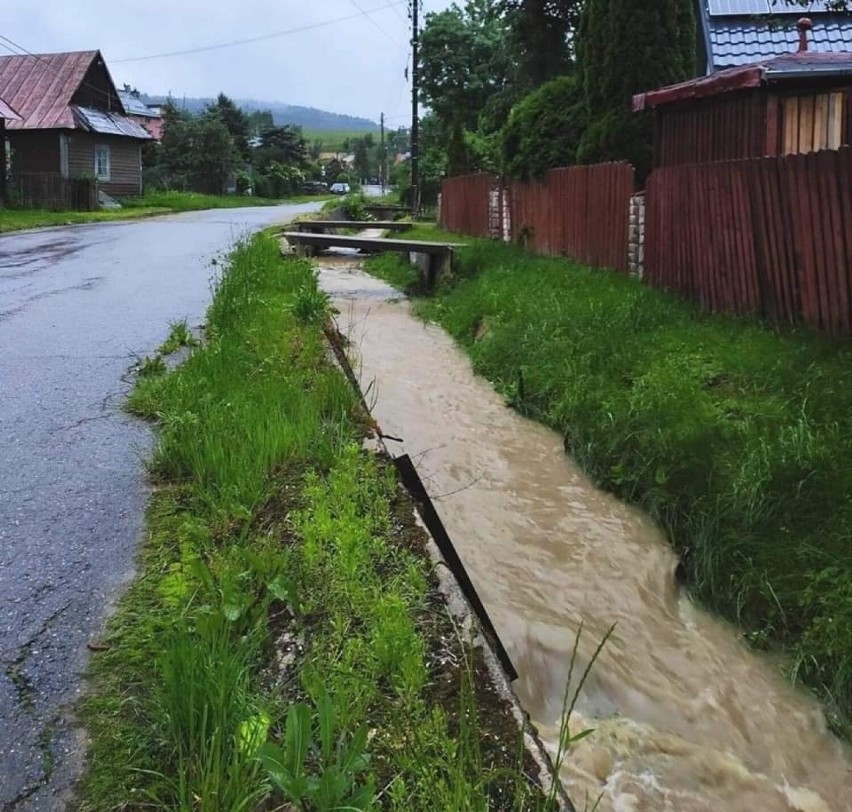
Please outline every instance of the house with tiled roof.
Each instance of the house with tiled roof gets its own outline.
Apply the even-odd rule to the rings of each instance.
[[[0,95],[19,117],[6,123],[6,135],[12,151],[11,164],[13,177],[39,175],[70,179],[82,177],[97,179],[100,188],[108,194],[121,196],[139,194],[142,190],[141,146],[152,137],[142,126],[128,117],[102,55],[98,50],[53,54],[0,56]]]
[[[812,22],[809,47],[811,51],[819,53],[852,52],[852,14],[830,11],[830,0],[789,4],[782,0],[697,0],[699,29],[699,72],[705,74],[753,63],[795,51],[799,39],[796,24],[798,19],[806,15]]]
[[[654,168],[676,165],[770,156],[775,157],[839,149],[852,143],[852,51],[829,52],[812,50],[809,37],[813,24],[807,17],[797,21],[797,47],[787,53],[720,70],[673,85],[634,95],[633,111],[654,111]]]

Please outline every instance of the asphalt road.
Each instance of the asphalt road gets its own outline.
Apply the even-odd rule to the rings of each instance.
[[[87,660],[87,643],[96,638],[108,608],[130,576],[140,536],[147,490],[142,461],[151,441],[147,427],[120,412],[128,388],[127,373],[136,358],[150,353],[165,339],[170,321],[186,317],[191,325],[200,323],[209,300],[210,260],[245,232],[319,207],[311,205],[198,212],[135,222],[53,229],[0,237],[0,811],[61,810],[79,770],[82,748],[70,716]]]

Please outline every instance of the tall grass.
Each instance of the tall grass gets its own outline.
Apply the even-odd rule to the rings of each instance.
[[[330,302],[318,289],[312,266],[303,260],[282,260],[274,237],[260,235],[237,246],[223,275],[214,282],[205,342],[174,372],[140,375],[127,407],[157,424],[157,443],[149,465],[159,486],[149,509],[149,541],[141,560],[141,574],[119,607],[93,671],[97,690],[83,709],[92,737],[91,767],[82,788],[81,810],[161,808],[221,812],[273,807],[318,812],[335,809],[480,809],[545,810],[549,801],[525,772],[518,725],[494,715],[492,689],[452,662],[479,656],[457,632],[438,597],[428,561],[414,538],[402,535],[395,506],[400,496],[393,469],[361,450],[357,399],[342,376],[329,364],[321,330]],[[279,635],[300,642],[291,672],[280,673]],[[508,752],[483,748],[495,725],[503,724]],[[493,805],[495,785],[508,787],[514,805]]]
[[[783,641],[793,656],[793,674],[827,697],[837,727],[852,713],[852,356],[850,344],[800,330],[773,330],[754,321],[710,315],[628,278],[559,260],[532,257],[510,246],[480,241],[461,251],[455,278],[420,308],[423,315],[440,323],[467,349],[478,372],[488,377],[518,411],[547,423],[565,435],[565,447],[602,486],[647,510],[661,524],[682,554],[694,594],[707,605],[742,624],[755,644]],[[401,270],[387,270],[385,260],[374,260],[373,271],[400,280]]]

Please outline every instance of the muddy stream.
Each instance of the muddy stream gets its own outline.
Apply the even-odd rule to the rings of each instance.
[[[777,665],[749,650],[733,628],[696,607],[679,592],[674,579],[675,557],[659,529],[644,515],[595,488],[564,452],[560,436],[510,410],[488,382],[473,375],[469,360],[441,328],[418,321],[399,292],[357,270],[357,258],[321,258],[320,283],[335,299],[340,330],[351,339],[353,360],[375,416],[385,433],[401,438],[390,450],[412,457],[518,671],[517,693],[549,746],[555,746],[562,699],[575,632],[582,620],[581,667],[585,665],[610,624],[619,624],[583,692],[570,729],[596,728],[569,753],[562,777],[578,809],[592,809],[600,796],[599,812],[738,810],[761,812],[845,812],[852,809],[852,752],[828,733],[819,703],[786,682]]]

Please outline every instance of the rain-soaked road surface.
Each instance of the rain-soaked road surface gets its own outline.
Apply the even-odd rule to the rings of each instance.
[[[187,317],[191,325],[201,322],[209,297],[210,259],[247,231],[317,208],[313,205],[208,211],[128,223],[116,223],[0,236],[0,811],[61,809],[79,765],[81,750],[67,714],[79,692],[88,644],[97,634],[106,609],[131,573],[147,491],[141,459],[150,437],[145,427],[120,412],[128,386],[124,378],[135,358],[152,352],[165,337],[169,321]]]

